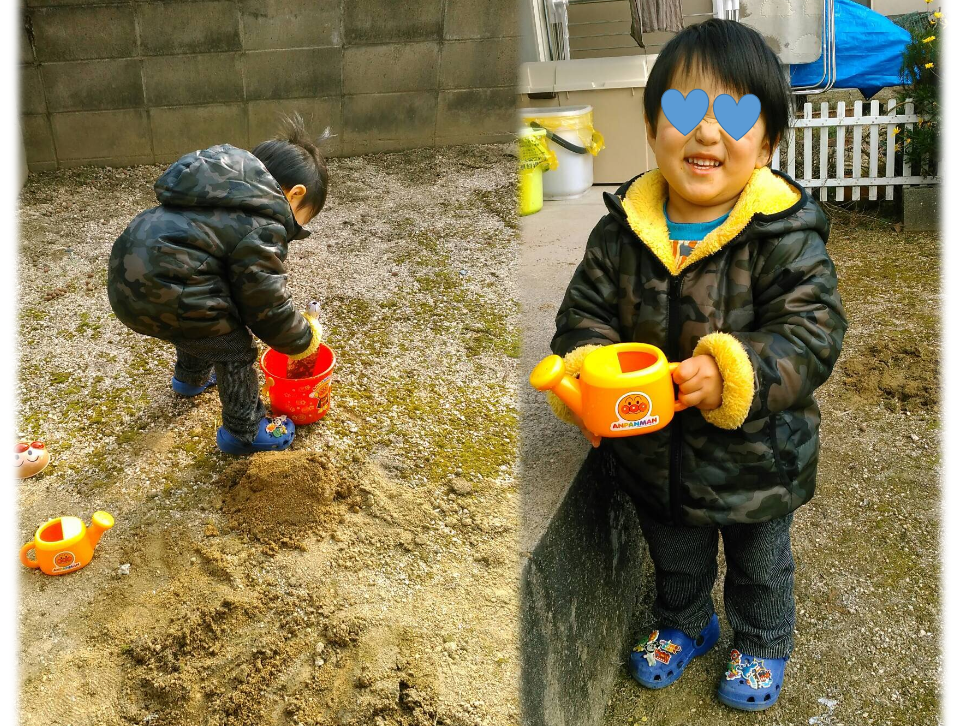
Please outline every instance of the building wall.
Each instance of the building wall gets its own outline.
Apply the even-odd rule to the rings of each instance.
[[[87,164],[116,165],[169,162],[190,151],[225,141],[248,149],[275,133],[280,114],[298,111],[317,136],[329,125],[336,136],[322,148],[329,155],[349,155],[426,146],[508,140],[514,125],[515,83],[519,52],[518,0],[242,0],[25,0],[21,36],[21,120],[28,164],[32,171]]]
[[[573,59],[655,54],[674,34],[661,32],[644,34],[644,48],[639,47],[630,35],[631,21],[629,0],[569,0],[568,12],[571,54]],[[929,4],[924,0],[853,0],[885,16],[895,16],[911,12],[935,9],[942,0],[936,0]],[[683,24],[687,26],[702,22],[712,16],[712,0],[682,0]],[[528,18],[532,13],[531,0],[524,0],[524,20],[532,27],[532,21]],[[537,61],[535,49],[528,47],[524,52],[523,61]]]
[[[895,16],[915,12],[923,12],[936,10],[947,3],[942,0],[938,0],[928,3],[924,0],[867,0],[861,4],[867,5],[880,14],[887,16]]]
[[[640,48],[630,34],[631,26],[631,13],[629,0],[571,0],[568,13],[571,54],[573,59],[633,55],[657,54],[660,49],[674,34],[665,32],[643,33],[645,48]],[[696,24],[712,17],[712,0],[684,0],[681,4],[684,26]]]

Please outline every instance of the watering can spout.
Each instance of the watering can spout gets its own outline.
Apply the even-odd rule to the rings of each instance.
[[[556,355],[551,355],[540,362],[530,375],[530,383],[538,390],[544,391],[551,390],[557,395],[570,410],[578,416],[582,416],[582,398],[580,384],[578,380],[566,374],[563,359]]]
[[[91,548],[95,548],[104,532],[114,526],[114,519],[109,513],[102,511],[97,511],[92,515],[91,524],[87,532],[88,541]]]

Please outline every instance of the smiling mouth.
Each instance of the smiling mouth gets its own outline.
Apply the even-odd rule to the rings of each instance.
[[[38,461],[40,457],[39,455],[35,458],[31,459],[28,457],[26,457],[27,461],[31,462],[29,463],[34,463]]]
[[[687,167],[696,173],[709,173],[721,167],[723,163],[717,160],[699,157],[685,157],[684,162]]]

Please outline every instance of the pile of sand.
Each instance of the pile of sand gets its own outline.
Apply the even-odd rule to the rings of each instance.
[[[921,408],[930,408],[936,406],[939,400],[938,350],[926,342],[903,335],[894,335],[877,340],[868,345],[862,354],[851,356],[842,364],[843,385],[871,403],[883,402],[889,408],[915,411]]]
[[[266,545],[269,551],[280,547],[302,547],[301,539],[314,533],[327,531],[340,520],[339,506],[353,493],[355,480],[351,475],[339,471],[324,453],[310,451],[282,451],[257,454],[232,464],[222,474],[221,483],[226,489],[223,498],[222,510],[228,518],[231,529],[241,532]]]

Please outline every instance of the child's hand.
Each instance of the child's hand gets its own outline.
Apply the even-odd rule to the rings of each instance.
[[[594,448],[598,448],[601,442],[601,437],[595,435],[590,430],[586,428],[582,420],[578,415],[571,411],[570,414],[581,431]]]
[[[685,405],[703,410],[713,410],[721,406],[722,398],[723,380],[715,360],[711,355],[700,355],[685,360],[676,368],[673,374],[673,380],[679,387],[678,400]]]

